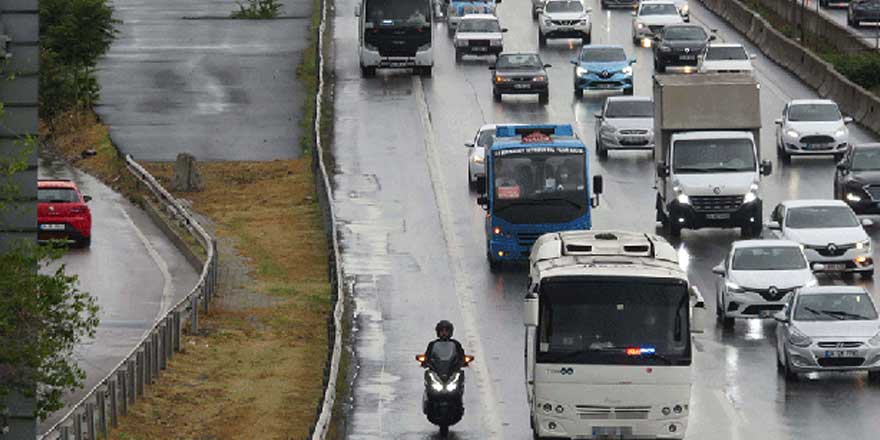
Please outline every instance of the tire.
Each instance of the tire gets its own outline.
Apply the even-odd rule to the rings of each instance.
[[[860,272],[859,273],[862,279],[873,279],[874,275],[874,271],[872,270],[868,270]]]
[[[455,54],[455,62],[457,63],[461,62],[463,55],[461,51],[456,49]]]
[[[549,102],[549,92],[547,92],[539,94],[539,103],[543,105],[547,105]]]
[[[872,383],[880,383],[880,371],[869,371],[868,374],[868,381]]]
[[[741,227],[741,238],[746,239],[756,238],[760,237],[763,231],[763,225],[759,223],[757,224],[749,225],[745,225]]]
[[[839,162],[843,159],[844,155],[845,154],[839,153],[833,155],[833,159],[835,163]]]
[[[623,94],[628,96],[632,96],[634,93],[634,87],[630,88],[623,89]]]
[[[680,238],[681,234],[682,228],[677,221],[675,221],[672,219],[668,219],[667,224],[668,222],[670,236],[674,238]]]
[[[597,139],[596,146],[596,152],[598,157],[602,160],[607,159],[608,157],[608,150],[603,147],[601,143]]]
[[[441,438],[445,438],[448,436],[449,432],[449,426],[447,425],[440,425],[439,430],[439,434]]]
[[[798,374],[793,371],[792,370],[789,362],[787,356],[784,356],[782,368],[782,373],[787,383],[788,382],[798,382],[799,378]]]
[[[725,316],[722,313],[721,320],[722,326],[724,329],[728,329],[728,330],[733,328],[735,324],[735,320],[734,318]]]
[[[447,33],[450,38],[454,36],[455,32],[455,31],[448,23],[447,26]]]
[[[91,237],[86,237],[81,239],[76,243],[78,247],[85,249],[90,248],[91,242]]]
[[[582,35],[581,42],[582,40],[582,45],[587,45],[591,44],[591,34],[587,34],[583,36]]]
[[[539,47],[541,47],[541,48],[545,47],[547,43],[547,39],[544,35],[539,32],[538,38],[539,42]]]
[[[502,262],[494,259],[491,256],[487,251],[487,259],[489,264],[490,272],[492,273],[496,273],[500,272]]]
[[[633,35],[632,42],[635,46],[639,46],[640,43],[638,37]]]
[[[661,63],[658,63],[655,59],[655,71],[658,73],[665,73],[666,71],[666,66]]]
[[[480,194],[481,194],[485,193],[486,179],[485,177],[477,177],[475,180],[475,190]]]
[[[723,304],[721,292],[716,292],[716,308],[715,306],[716,318],[719,319],[719,320],[723,318],[722,305]]]
[[[493,101],[496,102],[502,102],[502,94],[494,90],[493,91]]]
[[[790,164],[791,162],[791,154],[786,151],[785,151],[783,147],[779,152],[780,158],[782,163],[786,164]]]
[[[474,191],[476,188],[476,182],[471,173],[470,168],[468,165],[467,178],[468,186],[469,190]]]
[[[419,66],[421,67],[416,67],[415,72],[413,72],[422,77],[431,77],[432,75],[433,66]]]
[[[533,6],[532,11],[532,18],[533,20],[537,20],[538,19],[538,15],[537,8],[536,10]]]
[[[575,88],[574,90],[574,94],[576,98],[581,99],[583,96],[583,89]]]
[[[376,73],[376,67],[370,66],[366,66],[362,65],[360,66],[361,76],[364,78],[370,78],[375,77]]]

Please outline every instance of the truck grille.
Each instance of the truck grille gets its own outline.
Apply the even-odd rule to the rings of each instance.
[[[535,242],[543,233],[524,233],[520,232],[522,233],[517,233],[517,241],[519,245],[530,249]]]
[[[833,137],[825,135],[811,135],[809,136],[804,136],[800,138],[801,143],[806,144],[832,144],[836,141]]]
[[[621,420],[632,420],[647,419],[651,410],[650,406],[615,407],[586,405],[576,405],[576,411],[581,419]]]
[[[876,200],[880,200],[880,186],[872,186],[867,188],[867,191],[871,198],[871,199]]]
[[[864,362],[864,358],[858,357],[853,357],[849,358],[818,358],[818,364],[823,367],[854,367],[861,366]]]
[[[743,202],[744,196],[740,195],[734,196],[694,196],[690,197],[691,203],[696,212],[733,212],[740,208]]]
[[[844,342],[819,342],[817,345],[822,348],[856,348],[862,346],[862,342],[852,341],[848,341]]]

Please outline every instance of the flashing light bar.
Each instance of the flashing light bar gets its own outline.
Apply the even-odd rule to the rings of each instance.
[[[646,346],[642,347],[629,347],[625,349],[626,356],[633,356],[652,355],[656,353],[655,347],[651,346]]]
[[[531,134],[535,132],[539,132],[549,136],[551,135],[558,136],[573,136],[574,132],[573,127],[569,124],[536,124],[532,125],[526,124],[520,124],[516,125],[500,125],[496,126],[496,138],[517,137]]]

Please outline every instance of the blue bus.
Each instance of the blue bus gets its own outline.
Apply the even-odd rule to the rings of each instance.
[[[497,125],[495,141],[486,153],[486,193],[478,197],[478,203],[488,211],[485,222],[487,258],[493,271],[497,270],[503,261],[523,261],[529,258],[531,247],[538,237],[545,233],[569,230],[591,229],[591,209],[598,206],[598,196],[602,191],[602,176],[593,176],[591,197],[589,185],[589,164],[587,148],[574,132],[570,124],[555,125]]]

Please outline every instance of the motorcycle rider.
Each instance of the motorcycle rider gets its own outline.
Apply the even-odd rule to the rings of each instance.
[[[456,347],[456,351],[458,355],[455,360],[456,364],[450,369],[455,372],[464,366],[465,352],[460,342],[452,338],[454,327],[452,323],[446,320],[440,320],[435,327],[435,331],[437,335],[437,339],[429,343],[425,353],[426,359],[423,366],[430,367],[432,356],[431,356],[435,343],[439,341],[448,341],[454,343]]]

